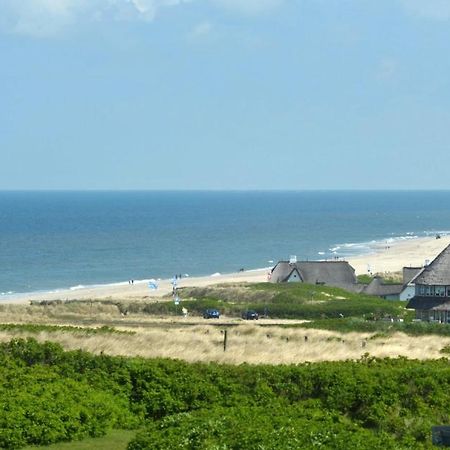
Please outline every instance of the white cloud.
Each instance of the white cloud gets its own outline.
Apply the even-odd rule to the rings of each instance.
[[[241,13],[248,14],[258,14],[272,10],[276,8],[282,4],[284,0],[211,0],[216,4],[227,9],[236,11]]]
[[[212,3],[219,7],[250,15],[256,14],[272,10],[281,4],[285,0],[0,0],[0,30],[12,33],[41,37],[56,35],[82,21],[86,22],[105,21],[125,21],[138,20],[152,22],[160,9],[172,7],[191,2],[199,2]],[[211,30],[203,23],[203,28],[197,29],[198,33],[206,33]]]
[[[2,18],[1,23],[2,27],[8,31],[16,32],[22,34],[50,35],[69,25],[73,18],[71,0],[63,0],[59,1],[47,0],[39,0],[35,1],[25,0],[20,1],[10,0],[4,0],[1,6],[0,14]]]
[[[41,37],[55,35],[79,21],[88,21],[111,20],[115,21],[134,20],[152,21],[160,8],[176,6],[190,0],[1,0],[0,7],[0,27],[8,32]]]
[[[406,10],[415,15],[426,18],[445,21],[450,19],[450,0],[400,0],[401,4],[406,8]]]

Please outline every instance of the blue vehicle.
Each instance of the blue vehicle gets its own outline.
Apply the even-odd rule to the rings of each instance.
[[[213,318],[219,319],[220,317],[220,312],[216,309],[206,309],[203,314],[203,318],[208,319]]]

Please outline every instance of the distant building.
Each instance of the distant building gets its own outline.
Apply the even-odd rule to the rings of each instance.
[[[363,288],[360,292],[369,295],[377,296],[385,299],[392,300],[398,300],[402,291],[403,291],[404,285],[401,283],[395,284],[389,283],[385,283],[382,277],[378,276],[375,276],[370,283]]]
[[[290,261],[282,261],[278,262],[271,272],[270,281],[275,283],[286,282],[301,282],[311,284],[325,285],[343,288],[354,291],[357,285],[357,281],[354,268],[348,262],[344,261],[294,261],[292,257]]]
[[[403,288],[400,294],[399,299],[403,301],[407,301],[414,297],[415,293],[415,284],[414,280],[417,275],[422,271],[423,267],[403,267]]]
[[[404,267],[402,273],[402,283],[386,283],[381,276],[375,276],[371,282],[365,287],[360,292],[370,295],[378,296],[385,299],[392,300],[398,300],[409,301],[415,294],[415,290],[414,279],[418,273],[422,271],[423,267]]]
[[[354,268],[346,261],[297,261],[296,257],[291,256],[289,261],[279,261],[270,273],[270,281],[274,283],[280,283],[301,282],[310,284],[323,285],[338,287],[354,292],[375,296],[390,300],[403,300],[407,301],[415,295],[414,279],[418,273],[422,271],[423,267],[403,267],[403,279],[401,283],[386,283],[381,276],[375,276],[368,285],[358,283]]]
[[[411,281],[415,286],[415,294],[406,307],[415,309],[416,313],[416,318],[425,321],[438,321],[444,323],[450,323],[450,244],[428,265],[423,268]]]

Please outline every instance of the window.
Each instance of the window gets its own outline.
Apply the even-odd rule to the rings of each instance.
[[[444,296],[445,294],[445,287],[443,286],[436,286],[435,289],[435,295],[438,296]]]

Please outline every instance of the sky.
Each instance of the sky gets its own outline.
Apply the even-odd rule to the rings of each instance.
[[[450,0],[0,0],[0,189],[88,190],[105,189],[221,190],[264,189],[450,189]]]

